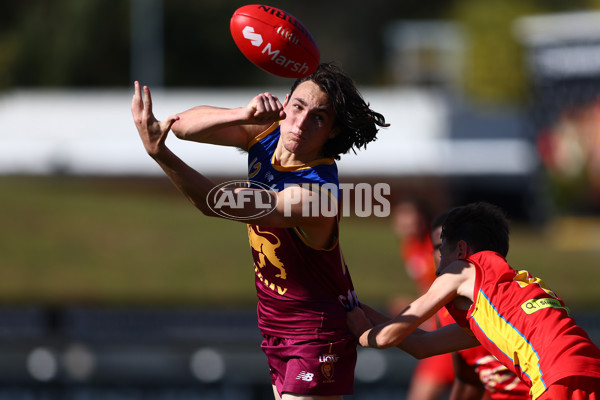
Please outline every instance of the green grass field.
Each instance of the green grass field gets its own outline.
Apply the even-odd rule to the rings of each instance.
[[[21,177],[0,177],[0,304],[43,304],[59,306],[73,304],[116,305],[199,305],[248,306],[254,304],[253,272],[245,226],[239,223],[206,217],[195,210],[165,179],[129,179]],[[596,286],[600,276],[600,251],[592,246],[580,248],[566,245],[573,239],[572,229],[553,223],[543,229],[514,225],[509,260],[513,266],[526,269],[540,277],[573,307],[592,308],[600,306],[600,295]],[[387,219],[343,218],[341,228],[341,242],[360,300],[380,306],[397,293],[412,296],[415,292],[398,258],[396,242]],[[591,221],[587,226],[599,227],[599,221]]]

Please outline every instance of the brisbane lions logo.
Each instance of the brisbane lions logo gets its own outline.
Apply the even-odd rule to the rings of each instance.
[[[258,260],[257,264],[259,268],[263,268],[268,262],[281,272],[275,276],[282,279],[286,279],[287,274],[281,260],[276,256],[276,249],[281,246],[281,242],[277,236],[270,232],[262,231],[256,225],[253,229],[252,225],[248,225],[248,232],[249,242],[252,249],[258,253]]]

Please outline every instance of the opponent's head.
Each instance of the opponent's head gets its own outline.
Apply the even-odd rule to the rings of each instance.
[[[313,74],[297,79],[291,87],[290,94],[302,83],[306,81],[314,81],[328,97],[335,112],[334,128],[337,135],[325,142],[322,152],[323,156],[339,159],[341,154],[345,154],[351,149],[366,147],[367,143],[375,140],[379,127],[385,127],[389,126],[382,115],[370,109],[369,104],[365,102],[352,79],[345,74],[340,68],[330,63],[321,63]]]
[[[506,258],[509,248],[509,229],[508,222],[503,211],[498,207],[485,202],[478,202],[455,208],[448,213],[444,222],[441,235],[443,242],[443,246],[448,249],[454,249],[460,241],[465,241],[469,248],[471,253],[487,250],[496,252]]]

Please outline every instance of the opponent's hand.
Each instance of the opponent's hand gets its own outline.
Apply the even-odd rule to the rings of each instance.
[[[164,147],[165,141],[172,125],[180,117],[176,116],[169,117],[164,121],[158,121],[153,114],[152,107],[152,101],[150,91],[148,87],[144,85],[142,94],[142,89],[139,82],[135,80],[134,87],[134,93],[131,108],[133,119],[147,153],[153,157],[159,154],[161,149]]]
[[[356,307],[347,313],[346,323],[349,329],[354,336],[358,338],[367,330],[373,327],[371,321],[367,317],[364,311],[360,307]]]
[[[244,109],[246,117],[245,123],[250,124],[257,124],[257,125],[273,123],[279,120],[285,119],[286,115],[283,106],[277,97],[268,92],[264,92],[254,97]]]

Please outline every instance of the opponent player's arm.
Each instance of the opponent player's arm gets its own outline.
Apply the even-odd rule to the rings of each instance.
[[[455,378],[450,395],[449,400],[480,400],[484,393],[485,389],[473,365],[469,365],[459,353],[456,352],[452,354],[455,374]]]
[[[407,352],[417,358],[423,358],[434,354],[425,355],[424,348],[423,339],[427,337],[421,335],[428,332],[418,328],[409,333],[397,347]],[[383,324],[391,320],[390,317],[361,302],[360,307],[368,321],[369,322],[361,322],[364,328],[359,328],[358,331],[363,331],[371,328],[375,325]],[[423,350],[423,352],[419,354],[418,350]]]
[[[451,324],[433,331],[427,331],[417,328],[413,330],[396,346],[416,358],[420,359],[436,355],[476,346],[480,343],[476,339],[457,324]],[[373,327],[372,322],[377,322],[386,317],[361,302],[361,307],[348,312],[348,325],[350,329],[355,335],[360,337],[362,333],[367,331]],[[383,324],[387,323],[390,319],[386,319]]]
[[[269,93],[263,93],[256,96],[244,107],[228,109],[210,106],[199,106],[180,113],[176,114],[177,119],[171,128],[176,137],[180,139],[213,144],[236,147],[246,150],[251,139],[268,128],[272,123],[285,118],[282,105],[276,97]]]
[[[458,296],[459,289],[468,281],[470,274],[467,263],[461,262],[455,262],[446,267],[443,272],[432,284],[429,290],[423,295],[414,301],[399,315],[387,322],[361,332],[364,327],[364,321],[353,324],[351,313],[349,315],[349,325],[352,332],[359,337],[360,344],[366,347],[387,348],[397,346],[413,331],[426,320],[432,316],[443,306]]]
[[[397,346],[407,335],[436,313],[439,309],[452,300],[456,295],[457,280],[453,275],[445,274],[435,280],[428,291],[420,297],[413,301],[405,310],[388,322],[378,325],[362,333],[359,339],[361,345],[365,347],[386,348]]]
[[[405,337],[405,338],[397,347],[419,359],[430,357],[436,355],[453,352],[464,349],[474,347],[480,344],[475,337],[457,324],[453,323],[442,327],[430,332],[418,329],[415,330]]]
[[[374,325],[382,324],[390,320],[391,317],[376,310],[366,304],[361,302],[360,307],[364,313],[366,317],[370,321],[371,325],[364,327],[363,331],[370,328]]]

